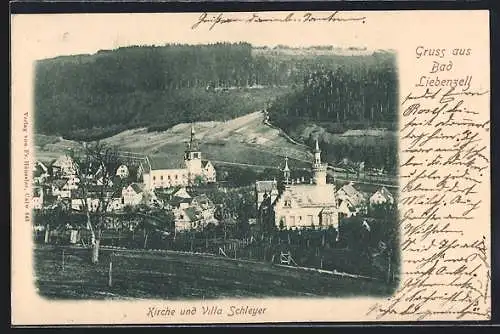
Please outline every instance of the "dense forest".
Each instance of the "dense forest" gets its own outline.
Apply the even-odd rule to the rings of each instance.
[[[398,92],[397,76],[394,55],[387,53],[375,53],[369,62],[353,62],[347,66],[342,64],[335,67],[307,73],[303,79],[303,85],[298,89],[277,99],[268,111],[272,120],[285,130],[292,130],[294,125],[310,121],[319,122],[329,122],[329,132],[341,133],[348,129],[359,129],[379,127],[393,128],[396,123]]]
[[[393,132],[397,130],[398,94],[398,80],[394,55],[390,53],[376,53],[366,62],[353,62],[349,64],[342,64],[335,67],[311,72],[304,76],[302,86],[285,95],[278,97],[268,111],[270,122],[283,129],[293,138],[312,145],[315,139],[319,139],[328,161],[341,162],[345,157],[356,162],[365,161],[368,168],[382,168],[393,173],[397,166],[397,138]],[[370,136],[365,131],[353,136],[342,136],[347,130],[366,130],[368,129],[380,129]]]
[[[320,106],[316,113],[323,119],[333,119],[343,122],[349,120],[358,121],[359,108],[373,103],[371,99],[346,105],[351,109],[338,113],[345,104],[335,101],[334,109],[330,109],[330,100],[336,100],[333,94],[324,99],[326,87],[318,86],[318,75],[323,72],[331,76],[344,70],[343,81],[350,80],[354,82],[348,91],[361,79],[368,79],[387,85],[393,84],[383,75],[391,77],[391,73],[384,72],[384,67],[392,58],[386,54],[344,56],[333,53],[308,53],[280,52],[279,48],[255,48],[247,43],[217,43],[206,45],[171,44],[164,46],[137,46],[101,51],[93,55],[66,56],[43,60],[37,62],[35,82],[36,129],[39,133],[60,135],[68,139],[92,140],[109,136],[129,128],[146,127],[153,131],[166,129],[181,122],[230,119],[271,105],[275,99],[287,95],[286,100],[279,99],[273,114],[282,113],[288,118],[292,109],[295,116],[304,116],[304,110]],[[381,108],[390,108],[390,106],[374,104],[362,113],[366,118],[381,121],[387,119],[372,117],[379,114]],[[331,79],[330,84],[335,86],[337,94],[344,94],[346,85]],[[351,101],[360,93],[359,89],[343,97]],[[387,88],[390,95],[390,87],[371,85],[365,90]],[[297,107],[291,109],[285,106],[295,103]],[[300,102],[308,97],[309,103]],[[278,124],[284,123],[277,117]]]

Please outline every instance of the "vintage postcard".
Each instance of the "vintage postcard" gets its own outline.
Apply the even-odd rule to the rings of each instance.
[[[490,320],[490,56],[488,11],[266,12],[12,15],[12,321],[13,325],[138,324]]]

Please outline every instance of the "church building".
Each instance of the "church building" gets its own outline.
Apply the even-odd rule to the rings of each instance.
[[[313,176],[309,183],[295,183],[290,180],[290,169],[288,165],[288,160],[286,157],[284,169],[282,169],[284,181],[284,188],[273,200],[273,188],[262,195],[263,200],[258,204],[260,213],[264,212],[274,217],[273,221],[276,227],[281,228],[292,229],[308,227],[309,228],[327,228],[331,226],[337,229],[339,220],[335,192],[335,184],[327,184],[326,178],[327,172],[327,164],[321,162],[321,151],[317,140],[314,152],[314,159],[312,163],[312,172]],[[259,190],[259,184],[256,184],[256,190]],[[262,221],[267,220],[262,217]]]
[[[178,186],[187,186],[199,184],[203,184],[216,182],[216,170],[210,161],[202,158],[198,143],[195,138],[195,132],[193,127],[191,127],[191,136],[182,160],[178,157],[174,156],[163,156],[147,157],[141,164],[141,168],[143,181],[147,189],[168,188]]]

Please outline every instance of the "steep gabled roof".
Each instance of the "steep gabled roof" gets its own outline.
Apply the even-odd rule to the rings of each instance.
[[[174,197],[173,199],[169,201],[169,204],[176,207],[180,205],[182,203],[186,203],[190,204],[192,203],[192,199],[190,198]]]
[[[283,193],[280,197],[280,199],[289,198],[299,206],[302,207],[327,206],[335,206],[335,186],[330,184],[322,185],[317,185],[303,184],[301,185],[294,185],[286,187]]]
[[[260,193],[263,192],[272,193],[270,192],[276,191],[278,190],[277,186],[277,182],[276,182],[272,180],[267,180],[265,181],[256,181],[256,191]]]
[[[201,206],[205,205],[209,207],[214,207],[214,205],[212,201],[210,200],[206,194],[201,194],[195,197],[194,196],[192,203],[201,207]]]
[[[174,197],[184,198],[188,199],[192,199],[192,196],[187,192],[185,187],[178,187],[176,191],[173,193]]]
[[[185,162],[182,157],[180,157],[172,155],[173,156],[160,156],[150,157],[149,160],[151,167],[152,170],[179,169],[186,169],[187,167]]]
[[[66,183],[67,185],[68,179],[57,179],[53,181],[52,184],[58,188],[62,188]]]
[[[138,194],[143,192],[142,186],[137,183],[133,183],[129,185],[131,186],[130,187]]]
[[[394,199],[393,195],[392,195],[386,187],[382,187],[376,192],[372,196],[379,194],[380,195],[386,200],[389,201],[393,201]]]
[[[355,206],[360,205],[364,201],[366,200],[365,195],[357,190],[352,183],[348,183],[339,189],[337,193],[345,193],[345,195],[350,204]],[[343,199],[345,198],[341,198],[339,199]]]
[[[195,221],[201,219],[202,217],[201,213],[193,207],[189,207],[184,210],[185,213],[191,221]]]
[[[52,166],[59,167],[61,167],[65,165],[69,165],[74,166],[74,161],[70,156],[66,155],[61,155],[57,160],[53,162]]]

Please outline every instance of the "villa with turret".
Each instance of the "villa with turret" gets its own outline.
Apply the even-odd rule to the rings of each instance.
[[[267,215],[272,216],[270,220],[279,228],[293,229],[306,227],[325,228],[331,227],[338,228],[339,218],[337,206],[335,184],[327,184],[327,164],[321,162],[321,151],[319,147],[318,141],[316,141],[314,153],[314,159],[312,162],[312,177],[309,182],[295,183],[290,180],[290,169],[288,165],[288,158],[285,158],[285,163],[282,169],[283,176],[284,188],[279,194],[277,191],[277,184],[276,180],[270,181],[257,181],[256,185],[257,205],[262,218]]]
[[[145,189],[168,188],[178,186],[189,186],[199,184],[203,184],[216,182],[216,171],[213,165],[209,160],[203,159],[198,142],[195,138],[195,134],[194,127],[191,127],[191,135],[182,159],[178,156],[164,156],[146,157],[141,163],[140,168]]]

